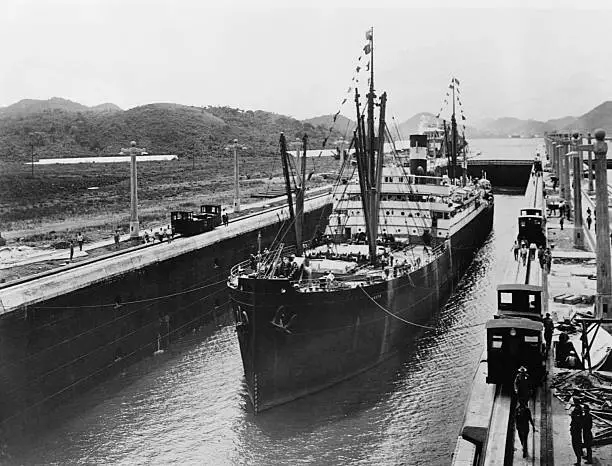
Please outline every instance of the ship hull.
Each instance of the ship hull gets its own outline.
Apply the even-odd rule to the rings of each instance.
[[[428,327],[453,292],[454,287],[471,262],[474,255],[491,231],[494,210],[491,204],[482,210],[468,223],[449,239],[443,252],[434,260],[408,275],[366,286],[330,292],[301,293],[293,289],[287,280],[270,280],[240,277],[237,287],[230,290],[248,391],[256,413],[321,390],[369,369],[408,345]]]

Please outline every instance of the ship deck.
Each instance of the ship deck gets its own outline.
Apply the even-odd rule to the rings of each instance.
[[[422,245],[408,245],[389,247],[378,246],[377,254],[381,259],[378,265],[372,265],[367,262],[369,255],[368,245],[343,243],[335,244],[330,243],[305,250],[303,257],[295,257],[295,261],[300,268],[308,258],[311,271],[311,279],[300,279],[292,281],[295,289],[301,292],[333,291],[344,288],[354,288],[379,281],[389,280],[407,275],[425,266],[434,260],[444,249],[444,245],[439,245],[433,248]],[[261,273],[262,268],[269,268],[264,258],[259,264],[260,274],[248,260],[238,265],[231,271],[230,284],[237,284],[238,277],[253,278],[265,276],[270,279],[286,280],[286,277],[265,275]],[[291,254],[293,249],[287,248],[286,253],[278,254],[278,260]]]

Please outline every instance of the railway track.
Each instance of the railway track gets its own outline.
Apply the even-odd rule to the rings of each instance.
[[[0,284],[0,290],[6,289],[15,286],[34,281],[40,278],[51,276],[70,270],[81,268],[96,263],[101,263],[110,259],[134,253],[141,250],[158,246],[161,243],[150,243],[146,244],[142,244],[123,250],[109,253],[102,256],[84,260],[69,265],[56,268],[14,280],[6,283]],[[251,213],[243,215],[233,220],[232,223],[241,222],[263,214],[281,210],[287,207],[287,202]],[[318,199],[330,195],[329,193],[311,195],[306,201]],[[180,241],[181,236],[175,236],[172,241]],[[205,235],[212,232],[205,232],[200,235]]]

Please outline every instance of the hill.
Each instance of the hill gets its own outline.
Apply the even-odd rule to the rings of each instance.
[[[90,110],[87,106],[66,99],[55,97],[47,100],[31,99],[23,99],[7,107],[0,108],[0,115],[5,116],[23,116],[44,111],[55,110],[61,110],[69,112],[77,112]]]
[[[570,124],[565,126],[563,129],[575,129],[585,131],[593,131],[598,128],[602,128],[605,129],[607,134],[612,133],[612,101],[606,101],[578,118]]]
[[[433,123],[434,123],[435,117],[432,113],[426,112],[421,112],[416,114],[407,120],[399,124],[399,132],[403,140],[408,138],[410,134],[415,134],[419,133],[428,126]],[[396,128],[389,127],[393,135],[396,135]]]
[[[352,120],[342,115],[338,115],[338,116],[334,125],[334,130],[343,135],[346,139],[350,139],[356,127],[356,123]],[[321,126],[328,130],[332,124],[334,115],[324,115],[304,120],[301,120],[305,123],[311,124],[316,127]]]
[[[90,110],[96,112],[118,112],[123,111],[120,107],[115,104],[111,103],[104,103],[95,106],[89,107]]]
[[[249,148],[244,154],[255,153],[259,155],[277,154],[279,133],[284,132],[290,140],[308,133],[310,148],[319,148],[328,132],[325,128],[311,125],[286,116],[263,111],[247,111],[225,107],[194,107],[168,103],[157,103],[138,107],[125,111],[91,111],[87,106],[85,111],[74,111],[63,108],[49,108],[36,112],[14,112],[0,113],[0,159],[11,160],[29,160],[31,152],[30,143],[34,142],[36,158],[74,156],[88,156],[116,154],[132,140],[152,153],[169,153],[181,155],[209,156],[223,154],[227,144],[235,139]],[[334,132],[331,137],[338,138],[341,134]]]

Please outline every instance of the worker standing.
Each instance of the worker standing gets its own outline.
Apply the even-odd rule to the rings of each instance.
[[[583,408],[582,427],[582,431],[584,446],[586,450],[585,461],[586,464],[592,464],[592,444],[593,442],[592,425],[593,420],[590,411],[590,407],[585,403]]]
[[[546,317],[543,319],[544,331],[544,336],[546,344],[546,354],[548,354],[551,346],[553,333],[554,329],[554,325],[553,321],[550,316],[550,313],[546,313]]]
[[[577,459],[575,465],[581,465],[582,449],[582,435],[583,417],[583,413],[580,405],[577,401],[575,407],[571,414],[570,431],[572,447]]]

